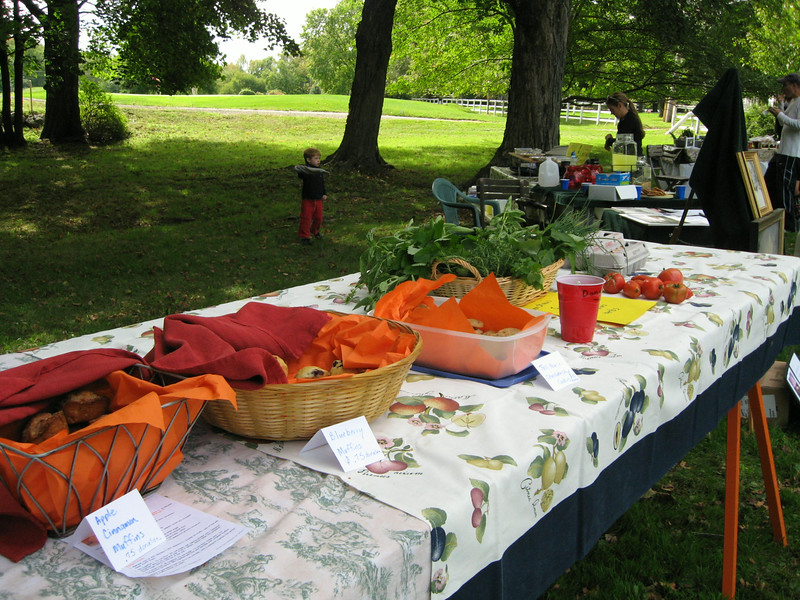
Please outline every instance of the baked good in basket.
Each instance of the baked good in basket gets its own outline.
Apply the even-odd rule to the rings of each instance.
[[[61,409],[67,422],[72,425],[79,423],[90,422],[95,420],[108,413],[109,409],[110,399],[106,396],[93,391],[84,389],[73,392],[68,394],[62,405]]]
[[[22,430],[21,441],[25,443],[39,444],[61,432],[68,432],[68,423],[62,410],[54,412],[44,412],[38,413],[31,418]]]

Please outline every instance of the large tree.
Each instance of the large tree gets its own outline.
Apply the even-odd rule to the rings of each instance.
[[[384,97],[387,70],[392,48],[392,27],[397,0],[365,0],[361,20],[356,31],[356,42],[357,56],[344,135],[339,148],[331,155],[325,159],[325,163],[335,163],[351,169],[374,171],[388,166],[379,151],[378,140]]]
[[[30,17],[21,13],[19,0],[12,0],[10,13],[5,2],[0,4],[0,87],[2,87],[2,107],[0,111],[0,146],[16,147],[25,146],[24,130],[23,92],[24,86],[24,57],[27,50],[35,45],[36,30],[31,27]],[[13,113],[11,102],[12,85],[14,94]]]
[[[745,94],[759,97],[774,89],[775,75],[793,70],[792,61],[800,45],[800,7],[779,0],[603,0],[572,0],[562,99],[570,101],[602,101],[610,92],[624,91],[637,101],[658,104],[670,97],[687,103],[699,101],[727,68],[738,68]],[[513,14],[506,3],[457,0],[403,0],[395,18],[395,51],[390,66],[389,93],[417,96],[430,95],[480,97],[505,97],[508,88],[513,50]]]
[[[96,29],[97,43],[93,50],[116,54],[115,65],[119,79],[146,85],[166,93],[186,91],[191,87],[206,85],[220,73],[219,49],[213,37],[229,37],[234,31],[253,41],[264,36],[272,45],[281,44],[287,51],[296,53],[299,49],[286,33],[283,20],[258,8],[256,0],[96,0],[94,13],[103,21]],[[45,122],[41,137],[55,143],[84,141],[78,101],[78,92],[82,59],[79,45],[80,27],[79,13],[86,0],[22,0],[25,6],[41,25],[45,44],[46,102]]]
[[[510,80],[508,95],[508,110],[504,137],[490,164],[502,164],[508,162],[508,153],[516,147],[536,147],[548,150],[559,143],[559,125],[561,105],[561,96],[570,20],[571,0],[505,0],[514,16],[513,30],[514,38]]]
[[[41,26],[44,42],[44,54],[46,83],[45,121],[41,137],[56,142],[75,142],[84,141],[84,133],[81,124],[78,97],[81,57],[79,47],[80,20],[79,12],[85,1],[71,0],[48,0],[45,4],[34,0],[22,0],[25,7]]]

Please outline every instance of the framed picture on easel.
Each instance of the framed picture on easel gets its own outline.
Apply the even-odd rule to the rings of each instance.
[[[737,153],[737,159],[742,175],[754,219],[758,219],[772,212],[773,209],[766,186],[757,151],[741,151]]]

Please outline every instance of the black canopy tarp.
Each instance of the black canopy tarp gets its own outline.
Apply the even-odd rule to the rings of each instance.
[[[747,136],[738,71],[732,68],[728,70],[692,111],[708,129],[707,133],[691,174],[689,182],[699,200],[710,225],[715,247],[736,250],[748,250],[748,224],[753,219],[743,179],[738,165],[736,153],[747,149]]]

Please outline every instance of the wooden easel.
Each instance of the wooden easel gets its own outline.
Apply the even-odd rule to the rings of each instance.
[[[722,594],[732,600],[735,596],[736,582],[738,533],[741,432],[741,401],[728,412],[727,419],[726,483],[725,502],[723,564]],[[748,399],[750,414],[756,435],[774,541],[784,546],[788,544],[770,439],[764,407],[760,381],[748,391]]]

